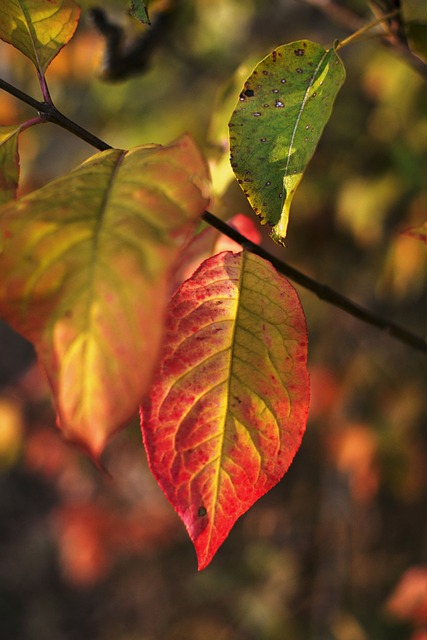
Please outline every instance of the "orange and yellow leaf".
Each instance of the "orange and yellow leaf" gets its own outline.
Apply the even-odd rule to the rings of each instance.
[[[15,197],[19,178],[18,134],[21,128],[17,125],[13,126],[4,126],[0,127],[0,205],[4,204]]]
[[[266,261],[252,254],[224,252],[206,260],[190,279],[185,282],[172,299],[168,312],[165,341],[159,367],[149,395],[140,409],[144,441],[151,469],[165,494],[183,521],[195,546],[200,570],[207,566],[238,518],[283,477],[300,445],[305,428],[309,402],[309,380],[306,367],[307,351],[307,335],[305,319],[297,294],[291,284]]]
[[[148,391],[163,332],[164,311],[169,297],[170,272],[184,241],[208,202],[200,187],[209,180],[205,163],[191,138],[185,136],[168,147],[151,146],[135,148],[129,151],[111,150],[97,154],[71,173],[15,202],[0,208],[0,315],[34,344],[51,383],[56,403],[60,425],[68,438],[80,442],[94,455],[98,455],[109,436],[136,412],[142,395]]]
[[[80,15],[80,10],[77,4],[72,0],[2,0],[0,7],[0,39],[13,45],[23,53],[32,61],[39,73],[43,75],[50,63],[62,48],[72,37],[76,29]]]

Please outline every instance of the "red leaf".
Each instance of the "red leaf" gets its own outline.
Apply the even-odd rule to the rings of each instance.
[[[237,214],[228,221],[229,225],[238,231],[252,242],[258,245],[261,241],[261,235],[257,226],[254,221],[243,214]],[[238,252],[242,249],[240,244],[221,234],[218,239],[215,245],[215,254],[224,251],[229,251]]]
[[[306,368],[307,338],[305,319],[297,294],[289,282],[275,271],[271,264],[252,254],[226,252],[208,259],[178,291],[169,305],[166,336],[159,368],[149,396],[141,408],[143,435],[151,470],[169,500],[185,524],[196,549],[200,569],[206,567],[238,518],[283,477],[300,445],[307,418],[309,399],[309,380]]]

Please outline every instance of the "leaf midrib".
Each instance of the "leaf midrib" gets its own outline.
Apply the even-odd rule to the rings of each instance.
[[[233,355],[236,331],[238,320],[244,270],[244,266],[246,259],[246,254],[242,250],[240,260],[239,279],[237,284],[236,311],[230,343],[230,350],[229,367],[230,373],[228,376],[228,382],[226,390],[226,399],[225,403],[226,409],[224,413],[223,429],[221,431],[219,449],[219,453],[217,463],[217,470],[216,474],[217,480],[215,484],[215,491],[213,501],[213,514],[210,522],[208,539],[206,547],[207,551],[206,555],[210,553],[212,534],[217,514],[218,497],[220,493],[222,463],[224,456],[224,448],[226,427],[227,417],[229,413],[229,399],[231,394],[231,390]]]
[[[293,129],[291,138],[288,149],[287,157],[287,161],[284,174],[284,179],[289,175],[288,171],[290,162],[292,156],[291,151],[292,150],[294,141],[298,131],[298,127],[308,99],[309,93],[317,77],[318,72],[325,59],[329,52],[327,49],[322,56],[311,77],[306,89]],[[285,197],[283,201],[286,201]]]
[[[87,301],[85,315],[82,325],[82,331],[85,335],[84,345],[82,352],[82,372],[88,372],[89,345],[89,337],[93,334],[89,329],[92,322],[92,309],[94,301],[95,281],[96,279],[95,274],[98,266],[96,256],[99,250],[99,241],[108,208],[108,203],[113,190],[116,178],[126,154],[127,153],[122,151],[112,171],[105,190],[104,195],[99,208],[99,212],[93,234],[93,248],[88,269],[88,285],[86,295]],[[87,406],[87,398],[92,396],[89,383],[81,385],[85,392],[82,404]]]
[[[33,48],[35,56],[37,63],[38,70],[40,74],[43,74],[43,70],[39,56],[37,48],[35,43],[37,39],[37,35],[33,27],[33,22],[30,15],[26,9],[23,5],[21,0],[17,0],[19,7],[21,10],[26,22],[27,28]]]

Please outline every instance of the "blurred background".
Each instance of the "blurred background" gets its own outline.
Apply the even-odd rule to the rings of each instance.
[[[102,461],[108,474],[97,469],[79,451],[65,443],[57,430],[47,384],[35,361],[32,347],[0,321],[0,638],[7,640],[390,640],[425,640],[427,609],[427,412],[425,356],[299,289],[308,322],[312,398],[308,428],[300,450],[284,479],[240,519],[209,567],[198,574],[195,554],[183,526],[151,476],[146,463],[137,419],[110,442]],[[348,74],[318,148],[295,197],[286,248],[274,246],[263,232],[263,241],[271,252],[363,305],[423,336],[427,322],[425,245],[404,232],[426,221],[426,154],[425,83],[418,60],[371,33],[340,52]],[[82,1],[82,18],[77,33],[48,69],[47,78],[56,108],[112,145],[123,148],[150,142],[167,143],[189,130],[210,159],[215,192],[212,210],[226,220],[239,213],[257,222],[237,184],[229,179],[226,125],[243,82],[257,61],[278,45],[304,38],[330,46],[373,18],[364,0],[325,3],[296,0],[182,0],[174,4],[165,24],[157,27],[155,17],[168,3],[151,1],[152,27],[139,26],[127,16],[125,0],[102,2],[109,19],[124,27],[126,48],[150,29],[157,29],[154,45],[134,76],[124,77],[105,62],[105,41],[88,13],[95,3]],[[52,124],[27,129],[20,137],[21,195],[75,167],[94,152],[88,145]],[[10,46],[0,42],[0,77],[41,100],[32,64]],[[35,116],[33,110],[0,91],[0,125],[15,124]],[[413,2],[410,8],[416,13],[421,3]]]

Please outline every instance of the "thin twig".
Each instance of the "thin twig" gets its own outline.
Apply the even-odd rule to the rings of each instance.
[[[314,7],[325,14],[330,19],[337,24],[351,33],[359,30],[366,22],[352,10],[342,6],[332,0],[301,0],[306,4]],[[395,37],[391,37],[390,32],[385,31],[379,34],[384,45],[395,50],[413,69],[423,77],[425,77],[427,67],[426,63],[411,50],[407,44]],[[378,12],[373,13],[379,17]]]
[[[202,216],[205,221],[222,233],[239,244],[245,249],[271,262],[277,271],[288,277],[292,281],[315,294],[321,299],[341,309],[360,320],[389,333],[393,337],[421,352],[427,353],[427,342],[424,338],[420,337],[392,322],[381,317],[367,309],[357,304],[328,286],[318,282],[281,260],[272,255],[260,246],[254,243],[230,226],[214,216],[206,210]]]
[[[81,127],[76,123],[65,116],[54,107],[53,108],[49,105],[46,105],[47,109],[43,112],[45,115],[47,121],[54,123],[65,129],[91,145],[101,151],[112,149],[112,147],[96,136],[92,134],[85,129]]]
[[[395,10],[387,14],[385,14],[378,18],[374,21],[366,24],[357,31],[353,33],[345,39],[339,42],[336,47],[336,50],[346,46],[352,42],[359,39],[363,34],[370,31],[375,27],[383,24],[384,22],[392,17],[394,17],[398,14],[398,10]]]
[[[267,260],[281,273],[297,284],[314,293],[321,299],[343,310],[354,317],[364,322],[387,332],[392,336],[403,343],[419,351],[427,353],[427,344],[426,340],[358,305],[329,287],[314,280],[293,267],[273,256],[267,251],[244,236],[206,210],[201,216],[205,221],[229,238],[235,241],[245,249]],[[52,105],[40,102],[1,79],[0,80],[0,87],[25,103],[37,109],[43,120],[52,122],[69,131],[100,151],[111,149],[112,147],[65,116]]]
[[[41,106],[44,104],[30,96],[13,85],[10,84],[6,81],[0,78],[0,88],[32,107],[39,111]]]
[[[101,151],[111,149],[112,147],[58,111],[54,105],[46,102],[39,101],[4,80],[0,78],[0,88],[37,110],[42,120],[46,122],[51,122],[67,130],[91,145]]]

